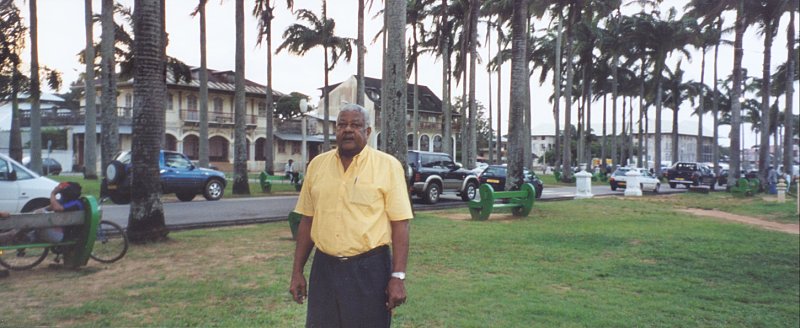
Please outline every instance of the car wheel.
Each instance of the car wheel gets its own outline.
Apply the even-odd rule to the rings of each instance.
[[[654,193],[659,193],[660,185],[660,183],[656,183],[656,184],[653,190]]]
[[[610,184],[611,189],[612,191],[616,191],[618,187],[616,184]]]
[[[118,192],[114,192],[109,194],[109,197],[114,204],[123,205],[128,204],[131,202],[131,198],[129,194],[128,195],[124,195]]]
[[[429,204],[433,204],[437,203],[439,198],[440,192],[440,186],[435,182],[431,182],[425,190],[424,197],[425,202]]]
[[[712,182],[709,187],[710,187],[710,190],[713,191],[715,190],[715,187],[716,183]]]
[[[105,175],[110,184],[118,184],[125,179],[125,165],[118,161],[114,160],[106,167],[105,171]]]
[[[536,194],[535,197],[536,199],[540,199],[542,195],[543,191],[543,187],[539,187],[535,189]]]
[[[29,202],[24,206],[20,212],[23,213],[27,213],[49,206],[50,204],[49,200],[41,198],[39,199],[35,199]]]
[[[211,201],[215,201],[221,199],[224,193],[224,188],[223,183],[216,179],[208,181],[204,189],[204,196],[207,200]]]
[[[674,183],[670,182],[669,184],[670,188],[674,189],[675,187],[676,189],[676,183]]]
[[[176,193],[177,198],[181,201],[184,202],[188,202],[193,200],[196,195],[193,193],[185,193],[181,192],[183,193]]]
[[[473,182],[468,182],[464,189],[461,193],[461,199],[464,201],[469,201],[475,199],[477,192],[477,185]]]

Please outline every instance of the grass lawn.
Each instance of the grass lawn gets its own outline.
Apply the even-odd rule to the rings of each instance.
[[[798,235],[769,231],[742,224],[691,216],[673,210],[685,206],[713,208],[729,200],[722,196],[682,195],[638,198],[599,198],[587,200],[537,203],[530,218],[516,219],[499,213],[486,222],[469,221],[466,209],[420,214],[412,223],[412,236],[407,283],[409,301],[394,313],[394,327],[799,327],[800,321],[800,241]],[[42,265],[27,273],[12,272],[10,277],[1,280],[0,326],[190,326],[303,327],[305,307],[293,303],[287,291],[294,246],[286,222],[251,226],[175,232],[167,243],[133,246],[124,260],[108,266],[93,262],[78,272],[54,269]],[[777,220],[790,213],[777,212],[761,213],[763,218]],[[753,198],[753,207],[766,208],[758,198]]]

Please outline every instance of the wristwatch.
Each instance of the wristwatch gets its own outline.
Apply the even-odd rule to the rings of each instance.
[[[400,280],[405,280],[406,276],[405,272],[392,272],[391,275],[392,278],[396,278]]]

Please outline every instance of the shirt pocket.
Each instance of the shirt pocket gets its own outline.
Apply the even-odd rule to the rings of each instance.
[[[373,183],[363,182],[359,182],[354,185],[351,191],[350,202],[354,204],[368,206],[375,206],[379,198],[379,189],[377,185]]]

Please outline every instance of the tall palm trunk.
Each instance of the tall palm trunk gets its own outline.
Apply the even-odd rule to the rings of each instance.
[[[386,125],[385,137],[387,145],[387,152],[396,158],[402,163],[406,162],[407,151],[406,132],[407,86],[404,66],[406,65],[405,50],[406,3],[402,1],[387,1],[385,5],[387,37],[387,43],[395,45],[386,49],[384,53],[384,64],[383,88],[387,97],[384,102],[383,110],[387,121],[392,123]]]
[[[793,132],[794,126],[793,119],[793,96],[794,68],[796,64],[796,58],[797,54],[794,53],[795,27],[795,11],[789,10],[789,23],[787,27],[787,60],[785,101],[785,105],[783,119],[784,132],[783,151],[783,165],[786,172],[792,167],[793,161],[793,149],[794,143],[793,138],[794,134]]]
[[[527,94],[525,80],[529,79],[527,65],[527,27],[526,20],[528,16],[527,9],[527,0],[514,0],[513,4],[512,25],[512,45],[511,84],[509,122],[509,127],[508,170],[505,186],[506,190],[518,190],[524,182],[523,172],[524,166],[524,154],[523,149],[524,145],[524,112],[526,108],[525,98]]]
[[[97,157],[96,152],[97,148],[96,135],[96,110],[95,103],[96,95],[94,71],[94,62],[95,56],[93,38],[93,21],[92,4],[91,0],[85,0],[84,4],[85,14],[85,36],[86,46],[85,50],[86,76],[85,75],[86,85],[85,133],[84,144],[84,179],[97,179]]]
[[[476,82],[478,49],[477,48],[477,29],[479,10],[480,4],[478,0],[470,0],[470,40],[469,44],[470,52],[469,93],[469,132],[468,136],[469,144],[467,160],[464,164],[471,169],[476,167],[477,147],[477,135],[476,131],[477,121]]]
[[[703,117],[705,113],[704,108],[705,99],[704,95],[705,85],[705,69],[706,49],[705,44],[702,48],[701,71],[701,75],[699,95],[700,103],[699,101],[698,118],[698,137],[696,147],[696,161],[703,161],[702,155],[703,149]]]
[[[419,137],[420,137],[419,130],[420,121],[419,118],[419,92],[418,69],[417,49],[418,45],[417,32],[417,26],[416,22],[412,22],[412,28],[413,48],[412,52],[415,53],[413,67],[414,76],[413,97],[413,117],[412,126],[413,138],[412,147],[416,150],[420,150]]]
[[[13,67],[11,84],[12,90],[11,100],[12,106],[12,117],[9,140],[9,157],[21,163],[23,155],[21,136],[20,114],[18,98],[20,84],[19,63],[18,59],[12,59],[12,63]]]
[[[771,49],[774,37],[774,31],[779,24],[779,18],[773,19],[770,17],[765,19],[764,24],[764,32],[765,30],[762,70],[762,86],[760,144],[758,166],[764,182],[766,181],[769,162],[770,146],[771,122],[772,118],[770,105],[771,81],[771,75],[770,71],[771,67]],[[778,155],[776,150],[775,155]]]
[[[737,6],[737,11],[735,24],[734,55],[734,63],[732,77],[732,88],[730,97],[731,111],[730,150],[731,157],[730,162],[729,178],[737,179],[740,175],[740,170],[741,162],[740,158],[741,152],[740,126],[741,120],[741,104],[738,99],[741,97],[742,70],[743,48],[742,50],[743,40],[743,36],[747,27],[745,23],[744,0],[739,0]]]
[[[574,42],[573,27],[576,21],[576,17],[580,12],[580,8],[579,4],[572,4],[569,14],[567,28],[566,52],[567,56],[566,60],[567,70],[565,109],[565,118],[562,168],[564,181],[570,181],[572,176],[571,134],[571,120],[572,98],[572,93],[574,74],[573,60],[574,54]]]
[[[496,163],[498,164],[502,163],[502,134],[501,130],[502,110],[501,112],[502,104],[502,70],[503,54],[503,50],[501,46],[502,42],[499,31],[501,27],[498,24],[498,47],[499,59],[497,69],[497,101],[496,134],[496,139],[495,143],[497,158]]]
[[[274,124],[274,112],[273,87],[273,82],[272,75],[273,71],[272,54],[272,12],[273,8],[267,4],[267,10],[269,10],[269,18],[266,23],[267,25],[266,29],[267,33],[266,37],[267,47],[267,83],[265,100],[266,106],[265,120],[266,122],[266,136],[264,148],[265,164],[265,171],[274,173]],[[300,169],[305,173],[305,166]],[[305,157],[303,160],[303,165],[305,165]],[[304,148],[301,152],[305,152]]]
[[[235,22],[236,26],[235,71],[234,120],[235,120],[234,137],[234,178],[232,190],[234,194],[250,194],[247,172],[247,162],[246,121],[245,82],[244,76],[245,72],[244,39],[244,15],[243,0],[236,0],[236,18]]]
[[[719,163],[719,145],[717,141],[719,137],[719,113],[718,70],[719,47],[720,43],[718,39],[714,48],[714,54],[713,91],[714,93],[712,105],[713,125],[713,138],[714,142],[712,144],[712,159],[715,169],[715,174],[718,176],[720,172]],[[721,20],[717,20],[717,30],[721,32]]]
[[[559,156],[562,144],[569,142],[568,140],[563,140],[561,135],[560,118],[561,89],[562,91],[561,82],[562,74],[561,69],[561,65],[563,58],[562,48],[563,26],[563,15],[559,10],[558,15],[557,32],[555,50],[554,81],[554,92],[555,92],[553,113],[555,126],[555,148],[554,152],[556,159],[556,166],[563,161],[559,160],[563,157]],[[569,127],[566,125],[565,130]]]
[[[205,10],[206,4],[206,0],[200,0],[199,6],[200,24],[200,61],[201,65],[199,74],[200,84],[199,125],[199,163],[200,167],[209,167],[209,158],[208,141],[209,135],[208,104],[208,87],[207,64],[207,60],[206,19],[206,14]]]
[[[356,46],[357,46],[357,75],[356,104],[363,106],[365,99],[364,68],[365,64],[364,59],[366,49],[364,39],[364,15],[365,5],[364,0],[358,0],[358,26]]]
[[[134,7],[134,56],[136,60],[134,71],[133,138],[131,162],[132,170],[131,203],[128,224],[128,236],[132,242],[147,242],[164,240],[169,232],[165,225],[163,206],[160,199],[162,190],[159,175],[159,160],[162,135],[164,103],[166,84],[162,74],[164,69],[161,20],[160,0],[136,0]]]
[[[105,169],[113,159],[119,149],[119,137],[117,103],[116,92],[116,61],[114,55],[115,45],[115,24],[113,18],[114,0],[102,0],[101,17],[102,28],[101,47],[101,82],[102,86],[101,95],[102,117],[101,128],[101,168]]]
[[[31,42],[30,55],[30,100],[31,104],[30,131],[30,168],[35,172],[42,173],[42,151],[41,128],[40,93],[39,65],[38,60],[38,35],[37,0],[29,0],[30,20],[29,34]]]
[[[492,132],[492,124],[493,108],[492,89],[491,72],[489,72],[489,78],[487,79],[488,89],[488,97],[489,95],[488,104],[488,119],[489,137],[487,141],[488,147],[488,163],[494,163],[494,158],[492,142],[493,137]],[[487,58],[491,58],[491,24],[487,24],[487,29],[486,31],[487,39],[486,43],[487,47]],[[498,39],[500,38],[498,34]]]
[[[672,153],[671,155],[673,164],[680,160],[679,153],[678,141],[679,136],[678,131],[678,115],[679,107],[678,98],[680,97],[679,92],[676,87],[673,91],[673,99],[674,105],[673,110],[671,138]]]
[[[327,41],[323,43],[324,55],[324,90],[323,94],[324,100],[324,106],[323,139],[323,151],[328,151],[330,148],[330,130],[329,126],[330,114],[330,103],[328,95],[329,77],[329,63]],[[327,2],[323,0],[322,19],[323,24],[327,24]]]
[[[606,144],[607,122],[607,93],[603,93],[603,98],[602,123],[602,137],[600,145],[601,147],[601,155],[600,153],[601,166],[604,166],[606,161]]]
[[[645,89],[645,59],[641,58],[640,75],[640,85],[638,122],[639,122],[638,126],[637,155],[637,166],[641,166],[643,152],[649,154],[649,150],[643,150],[643,143],[645,149],[648,147],[649,143],[644,140],[645,132],[649,134],[649,129],[646,125],[643,132],[643,119],[645,124],[649,124],[649,121],[645,120],[647,109],[644,105]],[[633,146],[632,142],[633,138],[633,117],[632,112],[633,104],[629,103],[630,109],[629,122],[630,126],[629,133],[631,142],[628,142],[629,152],[629,158],[632,157],[633,151]],[[656,160],[654,155],[654,163],[656,176],[660,176],[660,156],[658,160]],[[655,148],[660,149],[660,138],[659,141],[655,143]]]
[[[442,0],[441,12],[440,15],[441,23],[443,27],[441,43],[440,45],[442,52],[443,63],[442,64],[442,96],[443,128],[442,147],[442,151],[449,154],[454,157],[455,156],[452,141],[452,112],[450,104],[450,79],[451,71],[450,36],[449,24],[447,21],[448,17],[447,12],[447,0]]]

